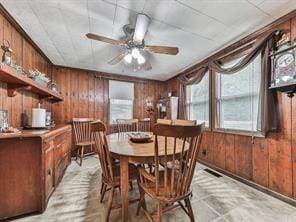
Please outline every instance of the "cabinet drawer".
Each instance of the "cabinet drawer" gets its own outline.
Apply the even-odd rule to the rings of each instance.
[[[55,137],[55,144],[56,146],[60,144],[68,141],[69,139],[70,136],[71,138],[71,134],[70,132],[66,132],[64,133],[59,135]]]

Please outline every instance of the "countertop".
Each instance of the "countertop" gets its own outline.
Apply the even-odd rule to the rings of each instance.
[[[19,133],[0,133],[0,139],[18,138],[29,137],[39,137],[43,138],[58,134],[67,130],[71,130],[71,125],[69,124],[60,124],[62,125],[57,125],[54,127],[50,129],[34,130],[21,130],[21,132]]]

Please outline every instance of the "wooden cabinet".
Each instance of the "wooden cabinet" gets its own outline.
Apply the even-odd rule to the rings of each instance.
[[[70,162],[70,154],[72,137],[70,125],[56,127],[56,128],[47,132],[29,131],[24,131],[21,135],[7,136],[0,136],[0,221],[12,217],[35,212],[43,212],[51,195],[60,182],[65,171]]]
[[[163,119],[170,119],[174,120],[178,118],[178,97],[170,97],[168,98],[159,100],[157,104],[158,110],[158,118]]]
[[[71,144],[72,138],[71,131],[70,129],[61,133],[44,139],[43,144],[45,151],[45,198],[47,202],[52,192],[61,180],[65,170],[70,162]]]

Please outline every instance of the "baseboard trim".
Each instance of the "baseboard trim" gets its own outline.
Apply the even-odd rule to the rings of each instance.
[[[256,189],[269,195],[274,197],[291,205],[295,207],[296,207],[296,200],[293,199],[289,197],[283,195],[268,188],[262,186],[252,181],[246,179],[234,174],[215,166],[199,159],[198,162],[216,171],[232,178],[238,181]]]

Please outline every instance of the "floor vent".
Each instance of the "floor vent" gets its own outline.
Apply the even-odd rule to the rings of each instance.
[[[216,177],[222,177],[222,175],[215,172],[207,168],[203,170],[210,174]]]

